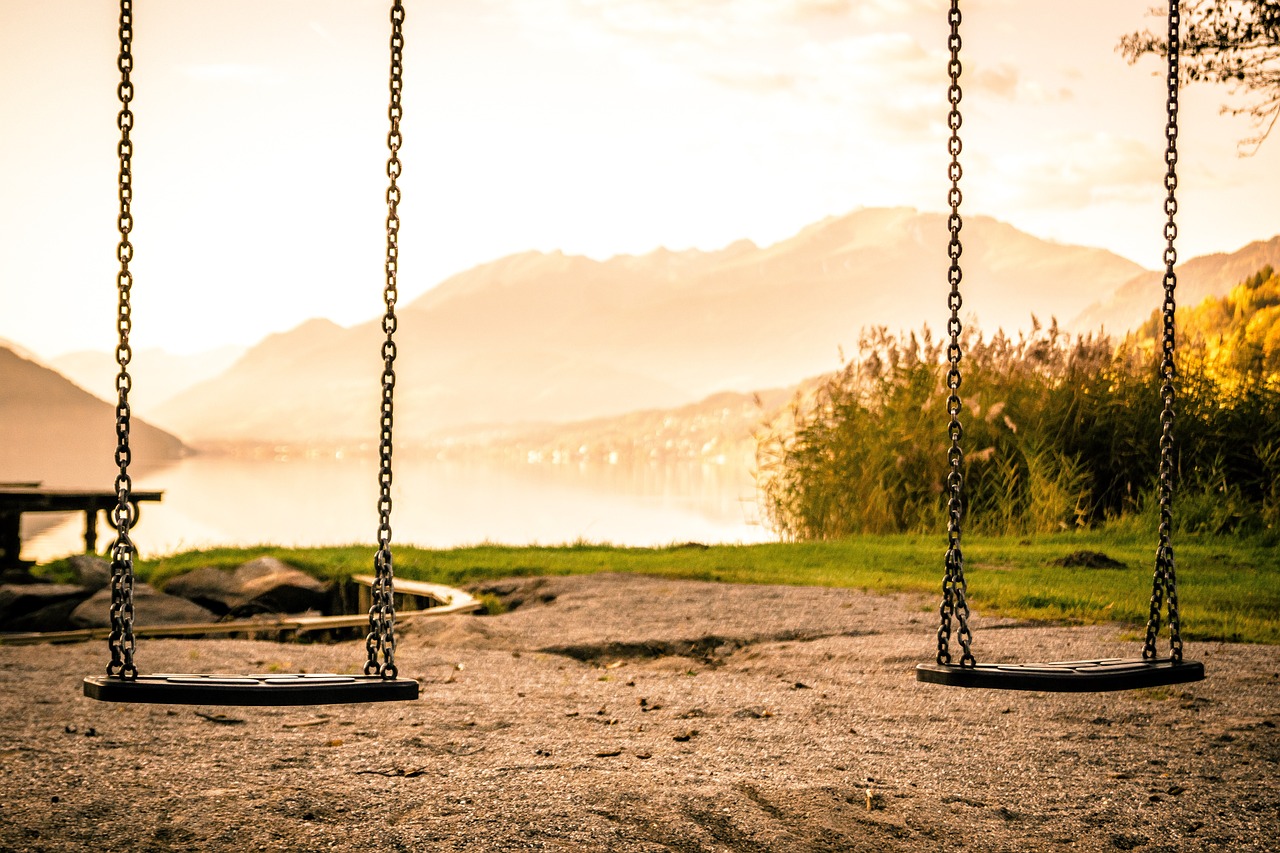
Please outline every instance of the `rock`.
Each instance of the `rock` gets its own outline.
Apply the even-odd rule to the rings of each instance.
[[[72,613],[84,600],[78,597],[73,597],[46,606],[33,612],[17,617],[4,626],[4,630],[18,632],[49,632],[71,630],[75,628],[70,619]]]
[[[732,716],[739,719],[762,719],[774,716],[772,712],[760,706],[749,707],[743,708],[735,712]]]
[[[0,585],[20,585],[40,583],[44,581],[32,575],[29,569],[24,567],[18,567],[16,568],[7,568],[0,572]]]
[[[204,567],[172,579],[163,587],[166,593],[188,600],[221,615],[241,616],[262,613],[298,613],[325,608],[329,598],[330,586],[274,558],[262,557],[246,563],[231,572],[213,567]]]
[[[92,591],[96,591],[110,585],[111,579],[111,562],[99,556],[86,554],[72,556],[68,561],[80,585]]]
[[[135,624],[147,626],[174,624],[184,624],[216,621],[217,617],[212,612],[185,599],[162,593],[145,583],[136,583],[134,590]],[[70,620],[73,626],[79,628],[110,627],[111,589],[102,589],[83,602],[71,613]]]
[[[330,586],[299,570],[271,557],[262,557],[244,564],[236,569],[232,578],[237,587],[237,599],[231,610],[236,616],[257,613],[294,613],[323,608],[327,602]]]
[[[69,600],[83,601],[92,591],[72,584],[34,583],[30,584],[6,584],[0,587],[0,630],[25,630],[9,627],[14,620],[58,603]]]
[[[164,593],[186,599],[223,616],[240,602],[240,594],[238,585],[233,578],[232,573],[212,566],[207,566],[170,579],[164,586]]]
[[[263,556],[242,564],[234,570],[234,577],[238,583],[243,584],[265,577],[278,574],[282,572],[293,572],[299,570],[273,557]]]

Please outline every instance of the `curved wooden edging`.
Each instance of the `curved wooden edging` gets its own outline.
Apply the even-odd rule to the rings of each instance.
[[[197,635],[281,631],[290,631],[299,634],[315,631],[345,628],[357,628],[368,624],[368,614],[359,614],[334,616],[287,616],[215,622],[143,626],[134,626],[135,637],[176,637]],[[430,599],[439,603],[422,609],[398,611],[396,618],[400,624],[417,618],[473,612],[482,608],[482,603],[464,591],[442,585],[410,580],[394,579],[393,592],[403,595]],[[110,629],[103,627],[50,632],[0,633],[0,645],[17,645],[104,640],[110,635]],[[375,579],[370,575],[356,575],[350,579],[364,587],[370,587]]]

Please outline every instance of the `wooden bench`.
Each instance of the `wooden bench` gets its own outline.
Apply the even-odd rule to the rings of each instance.
[[[22,568],[30,564],[20,559],[21,545],[20,519],[22,514],[28,512],[83,512],[85,516],[85,552],[95,553],[97,548],[97,512],[106,510],[108,524],[111,524],[111,511],[117,504],[116,492],[100,490],[42,489],[38,483],[0,484],[0,569]],[[144,502],[161,502],[163,491],[133,491],[129,497],[135,523],[139,515],[139,503]]]

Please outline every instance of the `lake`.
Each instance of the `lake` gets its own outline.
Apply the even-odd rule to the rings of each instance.
[[[656,546],[694,541],[708,544],[774,541],[777,537],[759,523],[753,479],[745,466],[695,463],[567,464],[452,461],[408,457],[396,459],[393,489],[393,544],[451,547],[482,543],[556,545],[582,540],[633,546]],[[194,548],[272,544],[300,547],[374,542],[378,523],[376,458],[260,460],[198,455],[135,481],[135,489],[164,489],[163,503],[145,504],[133,538],[142,556],[157,556]],[[23,558],[43,561],[82,551],[83,517],[74,514],[48,527],[51,517],[25,516]],[[110,531],[100,519],[100,540],[104,548]]]

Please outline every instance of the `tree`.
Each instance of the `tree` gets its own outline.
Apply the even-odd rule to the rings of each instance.
[[[1275,0],[1192,0],[1183,4],[1180,43],[1182,82],[1210,82],[1228,86],[1232,94],[1244,95],[1248,101],[1241,107],[1223,106],[1223,112],[1233,115],[1249,115],[1253,120],[1258,133],[1241,141],[1241,146],[1252,146],[1248,154],[1254,153],[1275,127],[1280,116],[1280,3]],[[1167,58],[1167,35],[1143,31],[1124,36],[1118,48],[1131,64],[1149,53]],[[1151,15],[1164,15],[1163,10],[1153,9]]]

